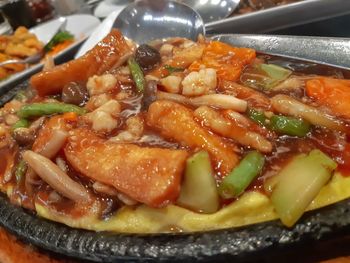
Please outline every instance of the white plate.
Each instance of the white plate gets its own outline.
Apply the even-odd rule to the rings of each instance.
[[[83,55],[89,50],[91,49],[109,33],[110,33],[112,27],[114,22],[120,11],[116,10],[107,16],[99,26],[95,28],[95,30],[91,33],[90,37],[86,40],[80,48],[78,52],[76,53],[75,58],[77,58]]]
[[[99,3],[94,12],[94,15],[97,17],[101,18],[105,18],[110,14],[115,11],[119,11],[119,12],[124,9],[125,6],[132,2],[131,0],[106,0]]]
[[[66,30],[72,33],[75,38],[75,42],[54,56],[55,60],[63,57],[71,52],[84,42],[90,35],[94,29],[100,25],[100,21],[95,17],[91,15],[81,14],[67,16],[67,21]],[[30,67],[27,69],[15,74],[4,80],[0,82],[0,93],[11,88],[12,87],[32,75],[41,70],[43,66],[43,62]],[[56,31],[58,27],[62,24],[62,18],[58,18],[39,25],[29,30],[36,34],[39,40],[40,40],[44,43],[48,42]]]

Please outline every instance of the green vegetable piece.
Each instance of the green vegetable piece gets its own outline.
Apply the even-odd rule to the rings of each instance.
[[[270,119],[270,122],[269,127],[273,130],[279,133],[288,135],[293,136],[303,137],[307,135],[306,134],[310,132],[311,128],[311,126],[308,122],[301,119],[290,117],[277,115],[273,115]]]
[[[292,73],[292,71],[276,65],[272,64],[260,64],[260,69],[264,72],[265,72],[268,77],[269,78],[265,78],[263,86],[267,89],[271,89],[276,86],[280,83],[288,78]]]
[[[25,128],[29,127],[30,123],[27,119],[24,119],[22,118],[18,120],[12,127],[12,129],[13,131],[19,128]]]
[[[184,70],[184,68],[175,67],[168,65],[164,65],[164,67],[169,73],[169,75],[175,72],[183,72]]]
[[[225,177],[219,186],[219,193],[222,198],[227,199],[237,197],[244,192],[244,191],[251,183],[261,172],[263,168],[265,160],[264,156],[260,153],[256,151],[252,151],[247,154],[241,161],[237,167],[235,167],[231,173]]]
[[[15,97],[16,100],[23,101],[26,99],[27,99],[26,92],[27,91],[22,90],[18,92]]]
[[[80,115],[86,113],[86,109],[76,106],[76,105],[60,103],[34,103],[32,104],[24,105],[17,113],[17,115],[21,118],[27,118],[38,117],[46,115],[59,114],[69,112],[74,112]]]
[[[217,190],[216,183],[211,165],[210,158],[207,152],[202,151],[195,154],[187,160],[187,162],[184,179],[181,189],[180,195],[177,201],[177,203],[185,207],[187,207],[195,211],[205,213],[212,213],[216,212],[219,208],[219,196]]]
[[[254,121],[255,122],[265,127],[267,118],[263,112],[250,108],[249,108],[247,113],[248,117]]]
[[[145,81],[143,72],[141,68],[138,64],[133,57],[132,57],[128,59],[128,66],[131,72],[131,74],[136,85],[138,92],[143,92],[145,87]]]
[[[20,182],[22,179],[27,169],[26,161],[22,160],[17,164],[15,171],[15,177],[17,182]]]
[[[59,32],[53,36],[51,40],[44,46],[44,51],[47,52],[51,51],[52,50],[54,46],[67,40],[73,40],[74,38],[74,36],[70,33],[66,31],[61,31]]]
[[[264,90],[268,90],[272,89],[279,84],[288,78],[292,74],[291,70],[272,64],[256,64],[251,67],[247,68],[241,77],[241,81],[247,85],[251,87]]]
[[[337,165],[331,158],[319,150],[317,149],[311,151],[308,155],[304,154],[301,154],[293,158],[291,162],[281,170],[277,176],[279,177],[276,185],[272,192],[271,201],[275,209],[281,220],[286,226],[290,227],[294,225],[296,221],[300,218],[308,206],[317,195],[325,184],[330,180],[333,171],[336,169]]]

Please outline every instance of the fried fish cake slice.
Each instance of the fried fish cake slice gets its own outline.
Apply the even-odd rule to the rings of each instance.
[[[194,120],[194,112],[184,106],[174,102],[163,100],[154,102],[150,107],[147,116],[147,121],[148,125],[155,128],[160,131],[161,135],[166,138],[175,140],[185,146],[192,148],[201,148],[209,152],[215,161],[216,170],[221,172],[224,175],[228,174],[238,162],[238,157],[234,152],[232,148],[219,137],[211,133]]]
[[[140,202],[148,205],[152,207],[161,207],[176,200],[179,194],[181,180],[188,153],[183,150],[176,150],[156,148],[142,147],[131,144],[119,144],[104,140],[98,137],[93,133],[85,129],[76,129],[70,132],[70,136],[64,150],[67,159],[74,169],[91,179],[113,186],[119,191]]]
[[[53,68],[53,69],[41,72],[33,76],[30,81],[32,87],[37,90],[39,96],[42,96],[59,93],[65,85],[71,82],[86,83],[89,77],[95,75],[99,75],[108,70],[120,62],[125,56],[131,52],[131,49],[122,35],[118,30],[113,29],[107,36],[92,49],[83,56],[79,58]]]

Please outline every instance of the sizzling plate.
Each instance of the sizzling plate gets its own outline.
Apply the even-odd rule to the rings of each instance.
[[[4,227],[24,240],[39,247],[55,252],[85,260],[100,262],[118,262],[122,261],[135,262],[155,262],[164,261],[177,262],[212,261],[217,262],[250,261],[269,262],[273,259],[278,258],[284,262],[294,259],[297,255],[293,254],[296,247],[300,256],[310,251],[310,244],[350,234],[350,200],[346,200],[316,211],[306,213],[292,229],[285,228],[279,221],[273,221],[237,228],[205,232],[177,234],[161,234],[147,235],[125,234],[97,233],[90,231],[75,229],[50,221],[38,217],[22,208],[12,205],[4,195],[0,194],[0,225]],[[0,89],[0,106],[8,101],[20,90],[27,86],[29,82],[24,82],[7,93]],[[288,258],[285,253],[290,253]]]
[[[295,257],[304,257],[313,253],[312,257],[322,257],[324,253],[330,253],[328,244],[324,250],[320,250],[314,253],[311,246],[317,242],[318,248],[322,241],[332,240],[339,237],[343,237],[350,234],[350,200],[346,200],[318,210],[306,213],[292,229],[285,228],[278,220],[243,227],[205,232],[170,234],[152,234],[148,235],[101,233],[84,230],[76,229],[38,217],[32,213],[20,207],[12,205],[4,195],[0,193],[0,225],[27,242],[50,251],[84,260],[89,260],[97,262],[192,262],[198,261],[205,262],[269,262],[273,261],[284,262],[295,262]],[[27,86],[29,82],[25,82],[0,97],[0,106],[11,99],[17,92]],[[346,247],[342,242],[341,246]]]
[[[196,233],[176,234],[161,234],[147,235],[125,234],[96,233],[90,231],[75,229],[37,217],[21,208],[10,204],[5,196],[0,195],[0,224],[11,232],[27,242],[48,250],[80,259],[101,262],[152,262],[192,262],[196,261],[207,262],[249,262],[259,260],[259,262],[268,262],[285,257],[286,253],[296,252],[300,253],[302,245],[310,254],[310,244],[317,241],[322,241],[350,233],[350,200],[343,201],[325,208],[307,213],[293,229],[288,229],[280,224],[278,220],[239,228]],[[284,258],[283,262],[289,262],[288,258]],[[297,255],[291,255],[291,259]]]

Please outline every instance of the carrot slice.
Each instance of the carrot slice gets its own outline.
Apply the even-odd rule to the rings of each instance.
[[[78,117],[77,113],[73,112],[67,112],[63,114],[63,117],[66,121],[75,122],[78,120]]]
[[[80,58],[55,67],[50,70],[41,72],[31,77],[30,83],[33,88],[37,90],[39,96],[42,96],[59,93],[65,85],[71,82],[86,83],[89,77],[96,74],[98,75],[111,68],[122,60],[131,51],[124,38],[118,30],[113,29],[109,34],[90,51]]]
[[[80,173],[92,179],[114,187],[119,191],[142,203],[144,203],[152,207],[160,207],[176,200],[179,194],[182,175],[185,167],[185,162],[188,155],[186,151],[158,148],[141,147],[131,144],[119,144],[107,141],[98,137],[92,132],[86,129],[75,129],[70,132],[71,135],[64,150],[68,162]]]
[[[319,77],[306,82],[306,91],[308,96],[316,100],[317,104],[323,105],[329,108],[335,115],[347,118],[350,118],[350,80],[338,79],[329,78],[323,77]]]
[[[189,68],[192,71],[197,71],[203,66],[209,68],[213,68],[217,71],[217,75],[219,79],[223,80],[227,80],[236,81],[240,76],[242,70],[244,66],[250,63],[256,56],[255,50],[247,48],[243,48],[233,47],[227,44],[217,41],[213,41],[205,48],[204,53],[201,59],[194,62]]]

